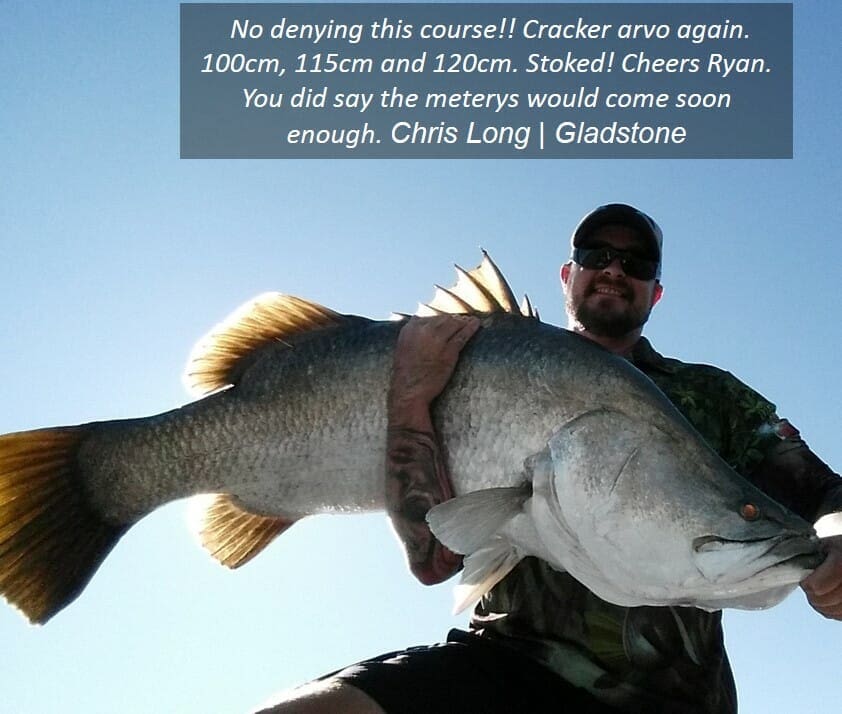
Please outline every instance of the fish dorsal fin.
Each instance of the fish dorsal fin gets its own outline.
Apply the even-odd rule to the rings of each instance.
[[[540,320],[540,316],[537,308],[533,307],[529,298],[527,294],[524,294],[520,307],[520,311],[523,316],[529,317]]]
[[[196,498],[191,506],[202,546],[220,563],[232,569],[240,567],[257,555],[278,536],[295,523],[296,519],[266,516],[252,513],[243,507],[236,497],[226,494],[213,494]]]
[[[420,316],[428,316],[445,313],[458,314],[502,312],[520,314],[526,317],[538,318],[538,314],[526,296],[519,308],[510,286],[487,252],[483,250],[483,257],[481,263],[471,271],[466,271],[457,265],[457,283],[448,290],[437,286],[433,299],[428,304],[421,304],[416,314]]]
[[[282,342],[298,334],[340,323],[344,320],[344,316],[316,303],[292,296],[278,293],[263,293],[241,307],[216,326],[201,339],[192,350],[184,377],[185,385],[193,396],[201,396],[230,385],[237,366],[243,359],[261,347],[274,342]]]

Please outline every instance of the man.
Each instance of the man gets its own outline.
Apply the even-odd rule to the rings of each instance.
[[[624,608],[602,601],[566,573],[559,573],[535,558],[526,558],[483,599],[472,616],[471,633],[452,632],[447,643],[395,653],[361,663],[294,692],[275,712],[572,712],[723,713],[736,711],[734,685],[723,644],[721,615],[691,608],[655,607]],[[587,215],[572,234],[572,258],[560,268],[570,328],[630,361],[652,378],[726,461],[776,499],[809,520],[842,509],[842,481],[811,453],[790,423],[777,417],[773,405],[729,374],[710,366],[686,364],[660,356],[642,336],[642,328],[663,292],[660,280],[662,233],[653,219],[626,204],[609,204]],[[430,405],[447,384],[463,347],[480,326],[477,318],[445,316],[408,322],[399,336],[390,390],[386,498],[396,530],[405,543],[412,572],[424,583],[440,582],[458,571],[462,562],[434,539],[423,518],[429,508],[452,496],[445,462],[430,418]],[[842,538],[828,541],[828,558],[802,585],[811,604],[826,617],[842,620]]]

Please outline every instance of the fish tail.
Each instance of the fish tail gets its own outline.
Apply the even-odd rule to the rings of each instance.
[[[35,430],[0,436],[0,593],[34,624],[43,624],[79,595],[101,563],[129,526],[105,522],[88,499],[75,456],[91,427],[78,426]]]

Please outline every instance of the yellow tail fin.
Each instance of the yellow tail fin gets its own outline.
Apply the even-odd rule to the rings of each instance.
[[[0,593],[33,623],[42,624],[77,597],[101,563],[128,527],[105,522],[88,502],[76,465],[76,452],[86,433],[86,427],[65,427],[16,433],[0,436]]]

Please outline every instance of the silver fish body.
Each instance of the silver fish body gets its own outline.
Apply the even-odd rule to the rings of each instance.
[[[253,512],[295,518],[318,513],[362,512],[382,509],[386,422],[385,404],[392,353],[400,325],[391,321],[377,322],[359,319],[352,328],[326,330],[264,348],[237,380],[236,385],[175,410],[147,418],[103,423],[81,447],[79,457],[97,507],[107,518],[131,523],[165,502],[202,493],[231,493]]]
[[[575,334],[517,315],[497,313],[484,316],[483,326],[463,352],[450,383],[434,405],[433,418],[445,451],[457,497],[432,509],[427,520],[444,545],[467,555],[459,598],[461,607],[480,596],[524,556],[535,555],[570,573],[603,598],[622,605],[682,604],[703,607],[766,607],[776,602],[822,559],[812,527],[750,485],[711,450],[655,385],[632,365]],[[258,302],[212,334],[193,360],[195,384],[211,394],[179,409],[150,417],[0,436],[0,591],[33,621],[43,622],[76,597],[123,532],[147,513],[172,500],[199,494],[217,494],[205,513],[205,543],[221,561],[233,567],[249,560],[294,521],[309,514],[357,512],[383,509],[387,387],[400,323],[345,316],[296,298],[277,296]]]
[[[736,605],[746,586],[749,594],[798,581],[816,548],[810,527],[737,476],[702,440],[652,382],[630,364],[570,332],[516,316],[492,315],[464,352],[454,377],[434,408],[434,422],[446,448],[456,496],[506,487],[514,490],[533,481],[526,462],[544,459],[552,471],[540,494],[534,493],[522,506],[541,535],[537,542],[512,540],[516,555],[536,554],[571,572],[604,597],[625,605],[683,603],[716,607],[718,599]],[[348,327],[332,328],[262,350],[231,388],[159,417],[107,424],[91,434],[79,453],[96,504],[106,518],[129,523],[167,501],[204,492],[232,493],[249,511],[293,520],[309,514],[370,511],[382,508],[386,421],[386,390],[399,323],[355,320]],[[744,520],[738,509],[749,502],[763,513],[756,523]],[[713,562],[723,558],[719,542],[733,544],[729,568],[717,568]],[[766,539],[782,539],[794,547],[781,558]]]
[[[96,425],[79,449],[79,462],[95,506],[107,519],[130,524],[163,503],[197,493],[232,493],[251,511],[294,518],[316,513],[357,512],[382,509],[385,460],[386,398],[393,352],[401,323],[354,318],[348,326],[324,330],[263,348],[237,378],[235,385],[178,409],[147,418],[105,422]],[[456,494],[523,483],[523,461],[546,446],[548,438],[559,425],[603,402],[595,393],[630,379],[645,386],[634,397],[660,395],[636,369],[572,333],[524,318],[502,314],[486,317],[486,325],[464,351],[454,376],[434,408],[434,421],[447,448]],[[587,393],[592,381],[601,388]]]

